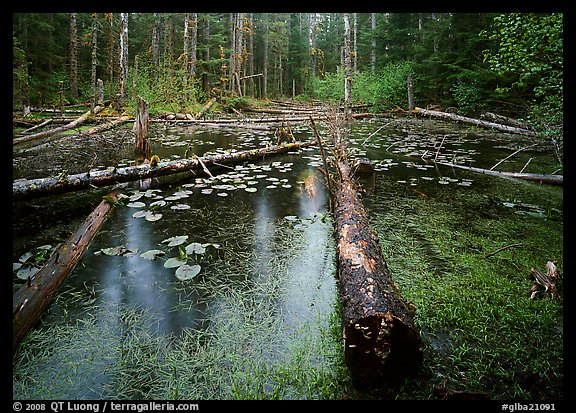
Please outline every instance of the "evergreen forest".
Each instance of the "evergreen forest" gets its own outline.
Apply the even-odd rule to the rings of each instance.
[[[563,138],[564,14],[560,12],[222,13],[120,13],[12,13],[13,61],[13,276],[12,393],[14,410],[45,410],[44,404],[22,404],[19,400],[183,400],[225,400],[387,400],[442,400],[497,400],[496,409],[510,412],[530,406],[530,410],[560,410],[564,394]],[[99,404],[71,404],[69,409],[99,411]]]
[[[66,104],[86,103],[96,98],[98,80],[102,81],[104,95],[108,99],[121,94],[131,105],[133,95],[143,96],[151,105],[151,110],[189,110],[214,96],[233,105],[244,105],[247,99],[293,98],[305,100],[342,101],[344,90],[343,50],[344,32],[343,13],[14,13],[13,18],[13,109],[20,110],[25,106],[57,106],[63,97]],[[354,102],[368,104],[372,111],[380,112],[406,106],[406,76],[413,76],[415,105],[422,107],[454,108],[461,115],[474,116],[486,110],[537,123],[542,130],[561,139],[563,96],[563,14],[557,13],[350,13],[353,80],[352,97]]]

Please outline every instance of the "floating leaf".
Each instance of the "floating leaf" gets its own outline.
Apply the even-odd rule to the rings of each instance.
[[[166,205],[167,203],[166,201],[162,200],[158,200],[151,203],[150,203],[149,207],[153,208],[156,207],[161,207]]]
[[[298,219],[298,217],[293,215],[288,215],[283,218],[290,221],[294,221]]]
[[[244,189],[246,190],[244,191],[248,192],[252,192],[252,193],[257,191],[257,188],[253,187],[248,187]]]
[[[144,217],[150,214],[150,211],[143,210],[139,210],[132,214],[132,217],[135,218],[139,218]]]
[[[186,262],[175,257],[171,257],[173,258],[169,258],[164,264],[164,267],[167,268],[175,268],[183,265],[187,263]]]
[[[168,246],[174,246],[182,244],[188,239],[188,235],[182,235],[180,236],[176,236],[168,238],[162,241],[162,243],[168,243]]]
[[[19,271],[15,274],[19,279],[26,280],[30,277],[31,279],[39,270],[39,268],[35,267],[30,267],[26,266],[18,270]]]
[[[211,246],[217,249],[220,249],[221,247],[221,245],[217,243],[205,243],[201,244],[203,246],[201,247],[206,247]]]
[[[143,258],[149,260],[153,260],[157,257],[161,255],[164,255],[165,253],[164,251],[156,249],[151,249],[153,250],[149,250],[139,255]]]
[[[145,216],[146,220],[152,222],[156,221],[162,218],[162,214],[158,213],[159,214],[151,213]]]
[[[196,242],[190,243],[192,244],[187,245],[185,249],[187,254],[195,253],[196,254],[204,254],[206,251],[205,247],[201,244]]]
[[[27,260],[33,256],[33,253],[29,251],[30,252],[27,252],[20,257],[19,260],[21,263],[25,263]]]
[[[146,205],[145,203],[140,201],[135,201],[137,202],[131,202],[126,205],[126,206],[134,208],[141,208],[145,206]]]
[[[105,248],[95,252],[96,253],[93,254],[98,255],[102,254],[110,256],[131,256],[137,253],[139,251],[136,249],[129,249],[124,246],[125,245],[120,245],[120,246]]]
[[[171,209],[178,210],[186,210],[192,208],[189,205],[185,204],[179,204],[171,206]]]
[[[179,266],[176,271],[175,274],[178,279],[182,281],[186,281],[191,279],[198,275],[201,270],[201,266],[196,264],[191,266],[187,264],[183,265]]]

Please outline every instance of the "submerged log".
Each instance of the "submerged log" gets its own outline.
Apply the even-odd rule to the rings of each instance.
[[[541,184],[559,185],[563,186],[563,175],[540,174],[532,173],[522,173],[506,172],[467,166],[457,164],[440,162],[435,162],[441,165],[462,169],[484,174],[503,177],[526,180],[537,182]]]
[[[535,132],[522,128],[490,122],[450,113],[424,109],[416,107],[413,112],[414,113],[426,116],[435,117],[440,119],[466,123],[477,126],[499,130],[501,131],[529,136],[536,136]]]
[[[364,206],[358,194],[358,188],[351,169],[346,159],[341,156],[336,165],[340,176],[334,196],[334,217],[336,226],[338,275],[340,283],[344,334],[344,349],[345,359],[352,375],[357,382],[362,384],[383,379],[392,379],[413,374],[420,368],[423,358],[420,336],[413,323],[414,306],[403,299],[389,272],[381,251],[377,235],[370,229],[369,222]]]
[[[177,173],[203,171],[203,165],[208,167],[226,164],[233,164],[251,160],[261,159],[272,155],[315,145],[317,141],[307,141],[278,145],[274,145],[257,149],[206,156],[199,158],[159,162],[155,165],[143,164],[136,166],[117,168],[111,167],[105,170],[92,171],[70,175],[61,174],[57,176],[27,180],[23,179],[13,181],[13,200],[23,199],[89,188],[106,186],[118,183],[150,178]]]
[[[68,276],[72,272],[83,253],[111,211],[113,205],[104,199],[88,217],[85,221],[55,252],[38,272],[13,295],[13,351],[36,323],[57,294],[59,288]],[[121,191],[117,189],[111,192],[108,196],[113,202]]]

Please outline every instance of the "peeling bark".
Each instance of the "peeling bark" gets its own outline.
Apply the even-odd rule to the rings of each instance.
[[[336,164],[340,177],[334,197],[335,201],[334,213],[337,237],[338,271],[341,293],[345,359],[355,380],[362,383],[371,382],[375,380],[401,377],[415,373],[422,364],[422,353],[420,337],[413,323],[414,306],[403,299],[387,268],[376,234],[371,230],[365,209],[358,193],[358,189],[351,170],[345,158]]]

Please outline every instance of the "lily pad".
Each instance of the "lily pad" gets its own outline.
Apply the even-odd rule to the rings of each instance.
[[[195,242],[192,243],[186,246],[185,250],[187,254],[195,253],[196,254],[204,254],[206,251],[205,247],[202,244]]]
[[[162,218],[163,215],[159,213],[151,213],[147,215],[146,214],[145,219],[148,221],[153,222],[158,220]]]
[[[182,235],[180,236],[176,236],[168,238],[163,240],[162,243],[168,243],[168,246],[176,246],[184,243],[188,239],[188,235]]]
[[[157,257],[165,254],[165,252],[161,250],[155,249],[151,249],[153,250],[149,250],[139,255],[143,258],[149,260],[153,260]]]
[[[138,201],[134,201],[136,202],[131,202],[126,205],[126,206],[134,208],[141,208],[145,206],[146,204],[144,202]]]
[[[175,274],[178,279],[182,281],[186,281],[191,279],[198,275],[201,270],[201,266],[196,264],[191,266],[187,264],[183,265],[179,266],[176,271]]]
[[[192,208],[189,205],[185,204],[179,204],[171,206],[171,209],[176,210],[186,210]]]
[[[132,214],[132,217],[135,218],[141,218],[146,216],[150,214],[150,211],[144,210],[139,210]]]
[[[33,277],[39,270],[40,269],[36,267],[32,267],[26,266],[21,268],[17,271],[16,275],[19,279],[26,280]]]
[[[186,264],[186,262],[179,259],[180,258],[173,257],[171,258],[170,258],[164,263],[164,267],[167,268],[174,268],[179,267],[185,264]]]

